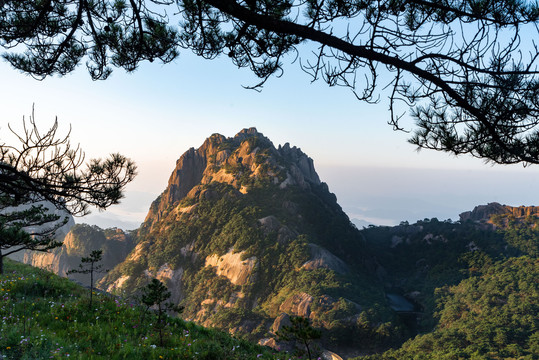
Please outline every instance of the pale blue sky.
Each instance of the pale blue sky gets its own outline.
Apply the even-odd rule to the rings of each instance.
[[[44,129],[57,117],[64,133],[72,124],[72,141],[81,145],[89,158],[105,156],[112,152],[119,152],[133,159],[139,166],[139,177],[128,186],[124,202],[103,213],[98,212],[77,221],[107,226],[134,227],[143,220],[152,200],[164,190],[177,158],[190,147],[198,147],[212,132],[232,136],[243,128],[254,126],[272,140],[276,146],[286,142],[299,147],[313,159],[322,180],[326,182],[350,217],[360,218],[379,224],[395,224],[402,220],[413,221],[427,217],[458,218],[458,213],[487,202],[496,201],[510,205],[538,205],[536,186],[539,175],[538,167],[486,165],[480,160],[427,151],[417,152],[414,146],[407,144],[407,134],[393,131],[387,123],[389,116],[385,99],[375,105],[358,102],[349,90],[342,88],[329,88],[322,82],[311,84],[308,76],[299,69],[298,64],[286,64],[283,77],[270,79],[261,93],[241,88],[258,82],[247,69],[237,70],[226,57],[209,62],[184,51],[174,64],[145,64],[135,73],[127,74],[122,70],[115,70],[109,80],[93,83],[83,66],[68,76],[37,81],[12,69],[5,63],[0,63],[0,139],[8,142],[7,123],[19,127],[23,115],[29,116],[34,103],[37,122]]]

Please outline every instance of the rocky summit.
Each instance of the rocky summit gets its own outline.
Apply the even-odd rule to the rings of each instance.
[[[459,215],[460,219],[462,222],[471,220],[477,222],[491,222],[492,215],[511,215],[515,218],[522,218],[539,215],[539,206],[521,206],[517,207],[505,205],[502,205],[496,202],[486,204],[477,206],[471,211],[464,212]]]
[[[169,179],[167,187],[163,194],[152,204],[144,225],[150,225],[161,219],[163,214],[170,206],[187,197],[192,198],[204,187],[215,182],[228,184],[244,194],[258,181],[268,180],[282,188],[292,185],[297,185],[304,189],[309,189],[311,185],[316,186],[322,184],[314,168],[313,160],[306,155],[298,148],[292,147],[287,143],[278,149],[274,147],[270,140],[265,137],[254,128],[249,128],[241,131],[232,138],[227,138],[219,134],[214,134],[210,137],[197,149],[191,148],[182,155],[176,162],[176,166]]]

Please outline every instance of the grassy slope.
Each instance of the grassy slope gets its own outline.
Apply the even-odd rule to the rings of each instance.
[[[156,319],[153,313],[144,314],[144,309],[108,295],[96,294],[92,308],[89,309],[89,290],[81,287],[70,281],[43,270],[20,264],[7,259],[5,263],[5,274],[0,276],[0,295],[2,299],[0,310],[0,357],[7,359],[168,359],[277,359],[290,358],[285,354],[280,354],[248,342],[236,339],[222,332],[204,328],[177,318],[169,318],[164,345],[160,346],[157,332],[154,326]]]

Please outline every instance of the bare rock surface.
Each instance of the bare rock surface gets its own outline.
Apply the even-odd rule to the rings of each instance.
[[[332,352],[328,350],[324,350],[321,356],[322,359],[325,360],[343,360],[343,358],[335,353]]]
[[[232,249],[229,252],[220,257],[216,254],[208,256],[205,260],[205,265],[215,267],[217,275],[222,275],[228,278],[234,285],[243,285],[247,284],[250,276],[256,264],[257,259],[254,256],[244,260],[240,259],[245,252],[234,253]]]
[[[171,296],[170,301],[173,303],[178,303],[182,298],[181,286],[180,286],[182,278],[184,272],[183,268],[173,269],[168,265],[170,264],[165,263],[160,267],[154,277],[161,281],[169,288],[171,292]]]
[[[471,211],[464,212],[459,215],[460,221],[464,222],[469,220],[474,221],[485,221],[489,220],[490,216],[494,214],[502,214],[507,212],[507,207],[496,202],[485,205],[481,205],[477,206]]]
[[[282,312],[292,315],[304,317],[308,318],[311,312],[311,305],[314,299],[311,295],[302,292],[297,294],[293,295],[288,298],[280,305],[279,310]]]
[[[309,243],[309,247],[311,254],[311,259],[302,265],[302,268],[309,270],[314,270],[320,268],[326,268],[337,272],[345,275],[348,271],[348,266],[340,259],[327,250],[322,247],[315,244]]]
[[[290,316],[289,315],[285,313],[281,313],[274,321],[271,327],[271,332],[276,335],[278,331],[282,330],[283,326],[291,326],[292,324],[290,320]]]

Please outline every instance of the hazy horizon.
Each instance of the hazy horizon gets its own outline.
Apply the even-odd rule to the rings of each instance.
[[[530,169],[512,170],[463,170],[386,168],[374,167],[318,166],[314,165],[322,181],[327,183],[330,191],[336,195],[338,202],[351,220],[356,219],[375,225],[396,225],[403,221],[415,222],[427,218],[432,218],[458,220],[460,213],[471,210],[476,206],[494,202],[512,206],[529,206],[534,205],[522,190],[528,189],[531,194],[534,185],[539,179],[539,172]],[[94,211],[91,215],[76,219],[76,223],[85,223],[102,227],[116,227],[129,230],[137,229],[145,218],[151,203],[165,188],[155,192],[131,191],[120,205],[116,205],[106,212]],[[518,175],[524,170],[530,172],[529,176],[523,177]]]

